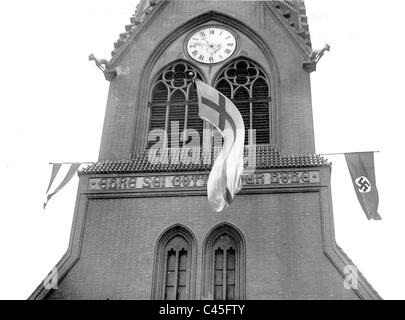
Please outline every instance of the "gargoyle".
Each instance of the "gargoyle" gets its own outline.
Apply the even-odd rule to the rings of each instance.
[[[97,59],[94,54],[90,54],[89,57],[89,61],[95,61],[96,66],[103,72],[107,70],[108,61],[105,59]]]
[[[96,66],[102,71],[104,75],[106,80],[110,81],[114,79],[117,75],[117,71],[115,70],[109,70],[108,68],[109,62],[105,59],[97,59],[94,54],[90,54],[89,57],[89,61],[95,61]]]
[[[323,56],[326,51],[330,51],[330,46],[328,44],[324,44],[326,45],[321,49],[317,49],[312,52],[309,58],[311,60],[309,61],[313,61],[317,63],[319,62],[319,61]]]

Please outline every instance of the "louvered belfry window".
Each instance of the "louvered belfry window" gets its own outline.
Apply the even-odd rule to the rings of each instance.
[[[270,128],[271,102],[271,95],[269,82],[267,76],[259,66],[247,59],[238,59],[230,64],[220,73],[215,82],[216,89],[232,100],[242,115],[244,122],[246,131],[245,140],[245,144],[249,142],[248,129],[256,129],[256,144],[267,144],[271,142]]]
[[[188,129],[193,129],[197,131],[202,138],[203,126],[203,122],[198,115],[198,108],[197,95],[193,83],[194,78],[202,80],[201,74],[193,67],[189,64],[183,61],[179,61],[170,65],[158,76],[153,85],[150,100],[150,124],[149,131],[156,129],[166,130],[167,136],[167,140],[166,147],[175,147],[172,143],[172,138],[177,138],[173,136],[178,134],[179,148],[191,139],[185,131]],[[173,132],[175,122],[179,125],[178,131]],[[158,141],[149,141],[148,146],[149,148]]]

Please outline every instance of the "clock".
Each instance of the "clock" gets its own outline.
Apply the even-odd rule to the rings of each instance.
[[[192,35],[187,42],[187,51],[190,57],[198,62],[208,64],[215,64],[224,61],[233,55],[236,49],[236,39],[232,33],[220,27],[205,27],[207,28],[201,29]]]

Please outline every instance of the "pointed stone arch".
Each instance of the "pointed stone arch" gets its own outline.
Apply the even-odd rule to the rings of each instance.
[[[168,291],[167,287],[174,285],[173,290],[175,291],[174,296],[178,298],[191,300],[195,298],[196,267],[197,257],[197,242],[193,233],[186,227],[177,223],[163,232],[156,242],[152,284],[152,300],[159,300],[168,299]],[[169,259],[178,260],[174,262],[175,270],[169,270]],[[181,281],[181,298],[177,291]],[[175,280],[169,279],[169,274],[173,274]],[[181,275],[184,278],[180,279]],[[176,283],[172,283],[174,280]]]
[[[233,59],[222,67],[216,74],[212,82],[212,86],[231,99],[239,110],[245,123],[246,132],[245,137],[245,144],[249,143],[249,129],[255,129],[256,135],[255,143],[260,144],[268,144],[273,143],[273,138],[276,126],[272,97],[273,96],[270,77],[259,63],[245,56],[240,56]]]
[[[183,133],[178,142],[180,147],[186,142],[189,136],[190,129],[195,130],[201,137],[203,130],[203,122],[198,116],[198,107],[196,91],[193,88],[193,80],[197,79],[205,81],[203,74],[199,68],[192,63],[183,59],[178,59],[162,67],[155,75],[151,84],[148,102],[147,131],[148,133],[154,130],[165,131],[164,145],[167,147],[174,147],[171,145],[172,127],[173,121],[175,121],[179,131]],[[157,141],[148,141],[147,148],[151,147]]]
[[[280,96],[280,82],[279,69],[277,62],[273,53],[267,42],[253,29],[242,21],[219,12],[211,10],[195,16],[191,16],[188,21],[170,31],[154,48],[144,64],[140,73],[140,86],[136,100],[138,105],[144,104],[148,99],[149,90],[153,77],[152,72],[155,65],[158,60],[169,46],[173,42],[182,34],[189,32],[200,25],[210,21],[221,23],[233,28],[253,41],[257,46],[266,58],[270,73],[271,90],[273,94],[272,102],[274,110],[274,115],[275,119],[278,117],[277,112]],[[145,115],[138,117],[133,130],[134,136],[144,136],[147,129],[147,113],[140,111]],[[145,143],[135,146],[133,137],[132,150],[132,154],[136,154],[145,149],[147,143],[145,138]],[[279,128],[275,128],[274,131],[273,143],[278,143],[279,137]],[[119,59],[114,61],[115,65]]]
[[[246,245],[244,237],[241,231],[236,227],[229,223],[224,222],[213,228],[208,234],[203,243],[202,287],[202,299],[232,299],[241,300],[246,299]]]

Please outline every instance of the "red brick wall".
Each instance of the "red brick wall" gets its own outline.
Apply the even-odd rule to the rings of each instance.
[[[179,58],[191,60],[184,52],[184,42],[192,30],[205,23],[229,26],[239,37],[239,45],[235,56],[246,56],[256,61],[268,72],[272,87],[272,104],[276,111],[274,118],[275,142],[284,153],[314,153],[315,148],[314,144],[310,77],[301,64],[308,58],[306,53],[298,43],[294,35],[290,34],[274,14],[263,1],[171,1],[161,10],[151,14],[152,21],[145,21],[138,27],[127,49],[114,64],[118,71],[118,77],[111,82],[100,150],[99,160],[118,160],[129,159],[145,145],[148,131],[148,102],[150,83],[159,69]],[[211,66],[197,65],[208,78],[216,74],[226,63]],[[217,16],[210,15],[216,11]],[[206,18],[200,19],[204,13]]]
[[[113,299],[151,299],[151,292],[155,243],[162,232],[172,225],[180,223],[190,229],[196,237],[198,246],[196,298],[200,299],[201,285],[202,247],[204,239],[211,229],[222,222],[231,223],[241,231],[246,241],[246,299],[357,299],[355,292],[344,290],[342,277],[322,251],[320,201],[318,192],[302,193],[255,195],[243,195],[237,196],[232,208],[223,213],[214,213],[210,210],[206,197],[197,196],[162,198],[95,199],[89,201],[80,259],[59,285],[59,289],[48,298]]]

